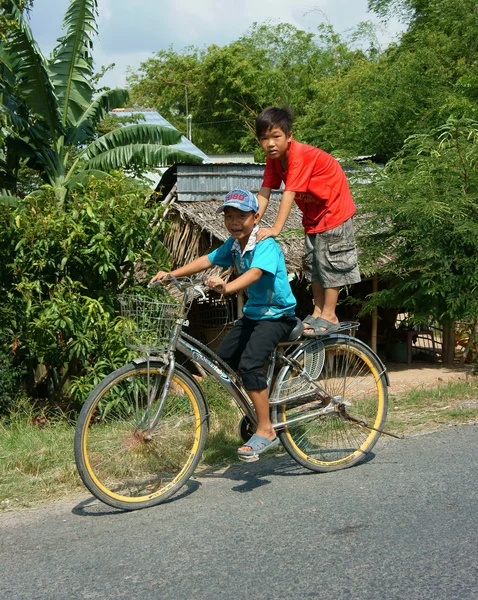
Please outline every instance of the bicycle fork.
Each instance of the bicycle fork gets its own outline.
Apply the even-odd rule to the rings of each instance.
[[[154,401],[156,400],[160,385],[160,379],[158,378],[151,384],[150,367],[150,358],[148,355],[146,360],[147,364],[147,406],[145,414],[142,420],[142,425],[147,429],[142,439],[149,442],[153,438],[152,433],[156,427],[161,416],[166,398],[170,388],[175,367],[175,359],[172,353],[169,358],[169,363],[167,375],[162,389],[158,407],[153,418],[151,420],[151,409]],[[166,369],[166,364],[163,368]]]

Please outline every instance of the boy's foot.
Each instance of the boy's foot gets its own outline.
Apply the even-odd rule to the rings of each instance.
[[[250,450],[242,450],[241,447],[238,451],[238,459],[248,462],[258,461],[260,454],[278,445],[279,443],[279,438],[277,435],[273,440],[256,434],[255,433],[243,447],[250,447]]]
[[[315,317],[308,316],[304,321],[304,328],[303,336],[308,337],[315,337],[332,333],[336,331],[340,328],[340,322],[334,323],[325,319],[321,317],[313,318]]]

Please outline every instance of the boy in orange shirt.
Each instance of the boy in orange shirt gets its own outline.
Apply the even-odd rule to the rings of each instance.
[[[303,214],[302,222],[305,232],[304,266],[312,285],[315,311],[304,319],[305,330],[303,335],[316,336],[339,330],[339,322],[335,312],[340,288],[360,281],[352,218],[355,212],[355,207],[344,172],[336,159],[320,149],[300,143],[292,139],[292,114],[290,109],[273,107],[265,110],[256,118],[256,135],[267,157],[262,186],[257,196],[260,205],[259,216],[263,215],[267,207],[272,189],[278,189],[284,181],[284,190],[274,227],[259,229],[257,240],[275,237],[280,233],[290,213],[294,200]]]

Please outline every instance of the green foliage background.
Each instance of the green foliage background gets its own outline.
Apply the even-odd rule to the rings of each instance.
[[[478,314],[478,179],[477,171],[478,155],[478,121],[450,118],[447,123],[427,134],[419,134],[409,137],[400,153],[386,164],[385,169],[374,171],[372,183],[354,185],[355,195],[367,217],[363,230],[358,231],[358,244],[364,251],[364,257],[372,265],[380,265],[379,273],[388,286],[373,296],[369,309],[376,305],[394,307],[399,306],[413,314],[417,321],[427,322],[431,316],[442,323],[456,320],[473,322]]]
[[[238,39],[223,47],[188,48],[180,52],[171,49],[159,52],[141,64],[140,68],[129,76],[131,99],[139,106],[155,108],[180,130],[185,133],[187,112],[192,113],[193,141],[206,152],[255,151],[261,157],[254,136],[254,121],[258,113],[268,106],[286,104],[292,107],[296,116],[294,131],[296,138],[339,156],[379,154],[391,159],[410,135],[425,133],[445,123],[450,116],[476,119],[478,92],[478,11],[475,0],[369,0],[369,7],[385,20],[396,14],[408,24],[405,33],[385,49],[379,45],[377,28],[370,22],[361,23],[345,36],[338,35],[325,20],[315,32],[301,30],[289,24],[269,22],[255,25]],[[317,10],[310,16],[316,21],[322,14]]]
[[[264,159],[253,134],[256,115],[269,105],[290,105],[295,112],[294,137],[342,157],[374,155],[387,162],[385,169],[366,174],[354,184],[354,195],[368,225],[359,232],[362,266],[368,273],[376,269],[387,287],[369,298],[368,306],[400,306],[425,321],[430,315],[446,323],[458,319],[474,320],[478,312],[478,195],[476,175],[478,116],[478,11],[476,0],[369,0],[369,8],[384,20],[397,15],[406,25],[405,33],[386,48],[381,47],[373,24],[361,23],[345,36],[339,36],[325,19],[315,32],[300,30],[288,23],[259,23],[227,46],[160,51],[142,64],[137,72],[129,74],[129,99],[138,107],[155,108],[181,131],[186,132],[186,117],[191,112],[193,141],[206,152],[254,152],[257,160]],[[157,207],[141,184],[126,178],[120,169],[141,170],[148,164],[185,159],[167,148],[180,138],[140,123],[120,129],[106,116],[112,107],[124,104],[128,97],[126,90],[103,90],[96,96],[90,40],[95,30],[96,3],[92,0],[73,0],[66,20],[70,27],[54,51],[56,66],[38,53],[27,22],[17,14],[33,3],[3,0],[0,13],[1,56],[0,67],[0,201],[0,411],[6,410],[19,386],[36,399],[70,406],[80,404],[94,384],[127,358],[117,320],[117,294],[135,286],[134,264],[140,265],[144,279],[168,260],[158,240],[161,229],[149,226],[160,218]],[[66,96],[67,65],[72,63],[80,74],[73,96]],[[10,52],[13,47],[25,53],[23,62]],[[80,14],[88,15],[88,24],[77,21]],[[43,107],[41,91],[50,99]],[[24,74],[42,73],[38,80]]]
[[[0,294],[1,340],[9,368],[0,372],[0,388],[4,390],[0,407],[8,405],[15,382],[13,373],[27,375],[24,384],[29,395],[57,402],[81,402],[94,384],[127,359],[117,313],[118,295],[136,286],[135,264],[141,265],[144,280],[164,262],[164,250],[157,239],[161,227],[151,228],[150,223],[160,220],[159,208],[142,184],[119,173],[115,173],[102,180],[91,178],[86,186],[72,189],[70,210],[66,211],[59,207],[54,193],[49,186],[19,201],[16,207],[0,206],[0,261],[3,266],[0,277]]]

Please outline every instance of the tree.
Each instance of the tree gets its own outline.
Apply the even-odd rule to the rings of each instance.
[[[137,73],[131,73],[128,79],[134,103],[139,106],[154,107],[179,129],[184,129],[188,112],[193,114],[193,139],[206,152],[226,152],[249,151],[256,149],[254,126],[256,116],[263,108],[280,103],[291,105],[299,117],[313,96],[313,82],[331,69],[336,70],[336,50],[318,40],[314,34],[302,31],[289,24],[266,24],[256,24],[237,40],[223,47],[213,45],[203,51],[190,46],[181,55],[171,50],[158,52],[155,56],[142,63]]]
[[[382,172],[377,172],[372,183],[356,185],[355,192],[363,214],[367,214],[367,223],[359,234],[359,246],[365,249],[365,260],[381,265],[379,275],[386,280],[395,282],[392,288],[382,290],[372,296],[370,305],[399,306],[415,315],[416,322],[427,322],[431,316],[450,330],[454,320],[474,320],[478,312],[478,179],[476,167],[478,160],[478,121],[450,118],[446,123],[427,134],[411,136],[395,159],[391,160]],[[449,363],[453,360],[453,347],[444,348],[444,354]],[[388,249],[387,260],[383,261],[384,249]]]
[[[340,155],[378,154],[392,157],[400,150],[405,140],[411,135],[428,132],[451,117],[476,119],[478,94],[478,41],[476,35],[478,28],[478,13],[475,0],[393,1],[378,1],[369,3],[382,17],[399,9],[408,22],[408,28],[399,41],[390,45],[384,52],[367,53],[355,59],[346,70],[317,81],[314,88],[314,97],[305,111],[309,124],[308,137],[311,142]]]
[[[4,32],[5,40],[0,49],[1,67],[0,77],[1,115],[6,128],[5,149],[0,159],[0,188],[15,194],[20,164],[25,163],[38,172],[43,180],[54,188],[58,200],[63,203],[71,187],[86,180],[89,174],[107,171],[123,167],[157,165],[187,160],[197,162],[198,158],[167,146],[180,142],[178,131],[149,124],[136,124],[112,131],[95,140],[96,125],[110,110],[124,105],[128,98],[128,92],[122,89],[106,90],[93,99],[93,37],[96,33],[97,0],[71,0],[64,21],[65,35],[61,37],[49,60],[44,58],[32,36],[31,30],[15,0],[1,0],[2,15],[9,23]]]

